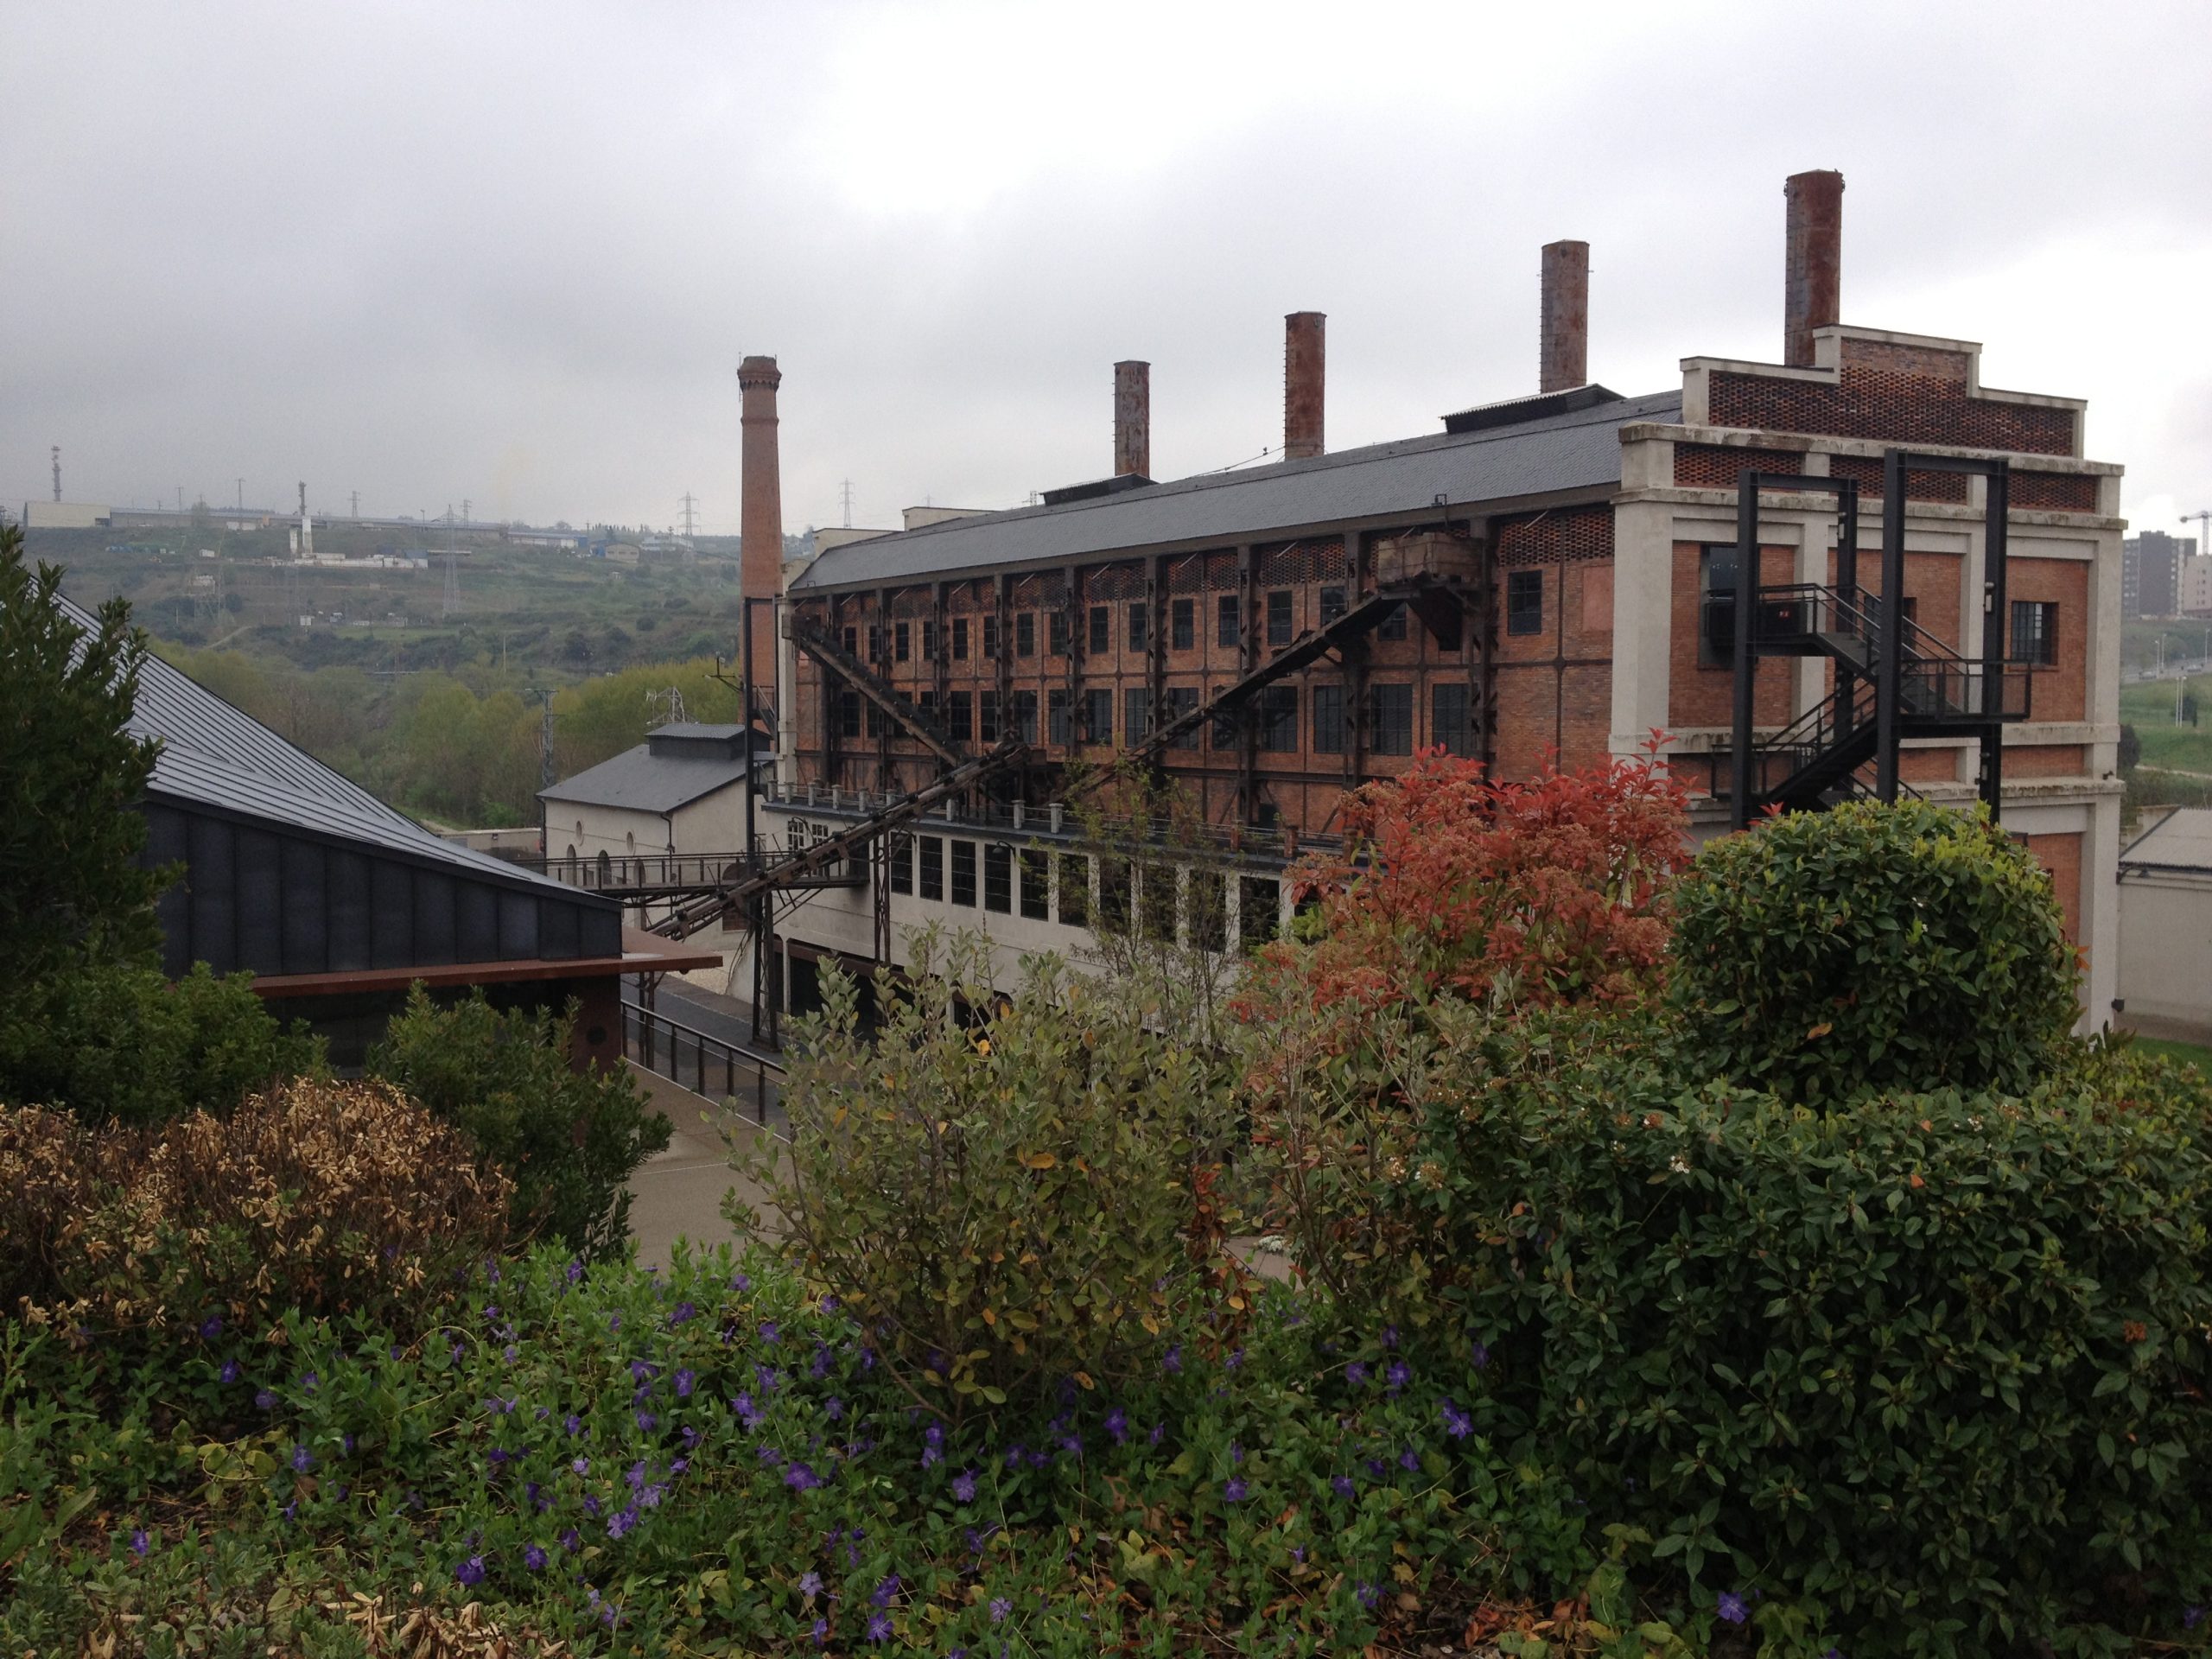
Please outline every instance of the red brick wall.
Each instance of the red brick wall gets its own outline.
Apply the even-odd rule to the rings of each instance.
[[[1803,452],[1676,442],[1674,454],[1675,482],[1678,486],[1735,489],[1739,486],[1741,473],[1747,468],[1781,474],[1803,474],[1808,455]]]
[[[2078,944],[2081,899],[2082,836],[2079,831],[2030,836],[2025,838],[2030,849],[2051,875],[2055,892],[2063,915],[2065,937],[2069,943]]]
[[[1701,665],[1699,647],[1702,623],[1700,582],[1701,547],[1698,543],[1680,542],[1674,548],[1669,724],[1672,729],[1726,728],[1732,721],[1732,673],[1730,664]],[[1793,659],[1770,658],[1761,660],[1756,666],[1755,718],[1760,725],[1778,726],[1790,720]],[[1766,547],[1761,553],[1762,582],[1777,585],[1795,581],[1795,550]]]
[[[2006,779],[2084,776],[2088,769],[2088,751],[2081,746],[2055,745],[2006,748],[2003,758],[2004,773]]]
[[[2090,565],[2086,562],[2034,558],[2010,560],[2007,570],[2008,601],[2056,601],[2058,605],[2057,629],[2058,664],[2036,671],[2033,680],[2029,716],[2035,721],[2073,721],[2086,719],[2085,686],[2086,631],[2088,624],[2088,585]]]
[[[2009,505],[2015,509],[2093,512],[2098,506],[2099,480],[2092,475],[2012,471],[2009,479]]]
[[[1876,439],[1901,443],[1938,443],[2023,453],[2065,455],[2075,453],[2075,413],[2072,410],[1993,401],[1969,396],[1962,376],[1927,372],[1940,365],[1892,353],[1885,359],[1845,361],[1835,384],[1716,369],[1708,379],[1708,418],[1713,425],[1775,431]]]

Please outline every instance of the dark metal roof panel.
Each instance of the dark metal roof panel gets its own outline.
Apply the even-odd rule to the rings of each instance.
[[[1467,434],[1439,434],[1238,473],[1208,475],[1061,505],[1017,509],[879,537],[828,550],[793,585],[795,592],[895,582],[954,571],[1099,556],[1160,544],[1237,541],[1334,521],[1380,517],[1425,508],[1440,495],[1457,507],[1618,484],[1620,474],[1619,428],[1629,422],[1678,419],[1681,394],[1669,391]]]
[[[538,792],[541,799],[655,812],[671,811],[744,779],[747,767],[744,758],[721,759],[652,753],[649,745],[640,745]]]

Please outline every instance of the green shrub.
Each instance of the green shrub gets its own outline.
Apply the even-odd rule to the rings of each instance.
[[[790,1147],[762,1148],[750,1166],[783,1212],[786,1249],[804,1272],[877,1334],[887,1365],[933,1406],[957,1418],[977,1404],[1032,1403],[1072,1376],[1084,1387],[1114,1385],[1152,1367],[1169,1339],[1162,1333],[1236,1271],[1223,1254],[1216,1188],[1224,1077],[1215,1058],[1146,1024],[1144,1009],[1111,987],[1064,975],[1048,958],[1030,960],[1020,996],[1001,1004],[989,986],[988,941],[964,937],[940,960],[938,940],[926,933],[914,941],[907,982],[879,982],[882,1029],[872,1038],[856,1030],[855,985],[839,974],[825,974],[825,1014],[800,1023],[784,1097],[792,1128]]]
[[[1980,815],[1910,800],[1892,805],[1855,802],[1823,813],[1786,816],[1709,844],[1675,888],[1671,988],[1697,1070],[1822,1105],[1862,1090],[2025,1089],[2042,1075],[2078,1013],[2075,963],[2047,875],[2029,852]]]
[[[513,1181],[512,1229],[517,1239],[554,1238],[588,1261],[619,1254],[627,1238],[628,1179],[640,1164],[669,1144],[671,1128],[647,1103],[626,1070],[576,1071],[569,1065],[574,1007],[564,1014],[493,1008],[480,992],[442,1008],[417,984],[368,1058],[368,1072],[391,1081],[442,1118],[466,1131],[483,1157],[498,1165]]]
[[[1849,1652],[1984,1652],[2083,1627],[2171,1630],[2179,1607],[2212,1588],[2208,1246],[2212,1224],[2212,1098],[2200,1077],[2155,1063],[2089,1056],[2069,1081],[2018,1098],[1951,1090],[1870,1096],[1825,1115],[1716,1083],[1681,1094],[1629,1025],[1561,1020],[1461,1034],[1463,1088],[1433,1096],[1425,1166],[1437,1179],[1408,1185],[1454,1268],[1439,1299],[1477,1343],[1496,1425],[1573,1478],[1599,1521],[1642,1528],[1656,1557],[1715,1592],[1781,1592],[1823,1605]]]
[[[156,969],[132,962],[81,964],[20,988],[0,1010],[0,1102],[65,1109],[88,1123],[156,1124],[194,1111],[226,1113],[250,1094],[323,1068],[322,1044],[301,1021],[286,1029],[271,1018],[245,973],[218,978],[201,963],[173,984]]]
[[[229,1326],[258,1334],[289,1315],[368,1314],[410,1328],[453,1291],[455,1272],[501,1247],[509,1188],[503,1174],[479,1170],[464,1139],[388,1087],[304,1081],[247,1102],[224,1117],[197,1112],[149,1129],[93,1129],[38,1107],[0,1111],[0,1297],[10,1313],[62,1328],[74,1343],[168,1332],[188,1340],[212,1341]]]

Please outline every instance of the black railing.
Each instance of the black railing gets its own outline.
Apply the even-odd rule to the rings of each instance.
[[[639,1066],[708,1099],[752,1100],[755,1122],[762,1127],[784,1121],[779,1098],[785,1068],[772,1058],[632,1002],[624,1004],[624,1054]]]
[[[716,887],[738,879],[757,867],[760,860],[737,853],[679,854],[664,852],[616,855],[603,852],[599,855],[530,859],[518,861],[556,880],[586,890],[619,893],[655,890],[697,889]]]

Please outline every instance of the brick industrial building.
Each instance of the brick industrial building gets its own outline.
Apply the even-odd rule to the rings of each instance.
[[[779,785],[760,816],[764,845],[786,851],[834,839],[840,880],[768,899],[765,995],[785,1007],[808,1002],[813,962],[903,959],[906,930],[931,919],[987,927],[1006,956],[1046,945],[1081,954],[1102,906],[1185,935],[1255,937],[1276,925],[1283,861],[1337,830],[1345,792],[1437,745],[1524,778],[1554,750],[1568,767],[1635,753],[1657,728],[1693,796],[1695,833],[1725,831],[1739,806],[1865,791],[1880,764],[1821,725],[1875,670],[1853,652],[1886,626],[1875,530],[1890,451],[1910,450],[1896,529],[1907,682],[1888,754],[1901,787],[1966,804],[1980,788],[2050,868],[2071,934],[2089,953],[2084,1004],[2100,1018],[2110,1001],[2120,785],[2114,780],[2120,570],[2120,467],[2084,458],[2082,402],[1982,386],[1977,345],[1845,325],[1840,317],[1841,177],[1815,172],[1789,180],[1783,361],[1685,358],[1679,386],[1627,397],[1588,381],[1587,247],[1563,241],[1542,251],[1539,389],[1527,397],[1464,410],[1404,440],[1332,454],[1324,444],[1325,321],[1308,312],[1287,319],[1283,458],[1274,465],[1165,483],[1148,478],[1148,365],[1116,365],[1114,474],[1021,509],[961,517],[837,544],[787,577],[778,612]],[[1809,480],[1758,497],[1758,581],[1854,622],[1820,622],[1796,654],[1749,658],[1754,778],[1761,791],[1826,741],[1828,771],[1736,804],[1732,777],[1738,484],[1747,468]],[[1071,768],[1140,750],[1201,808],[1216,851],[1154,868],[1100,856],[1061,810]],[[747,592],[764,594],[775,539],[774,362],[746,363]],[[1851,482],[1870,503],[1866,566],[1839,559],[1837,486]],[[1937,719],[1910,689],[1939,673],[1961,691]]]

